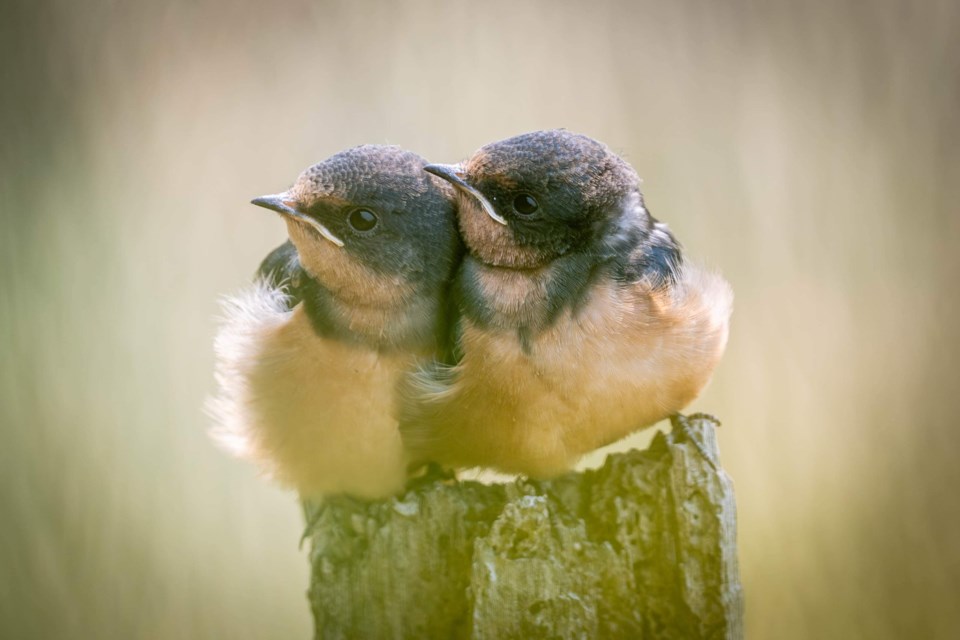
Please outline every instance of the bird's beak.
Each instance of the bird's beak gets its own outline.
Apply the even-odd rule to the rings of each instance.
[[[461,165],[430,164],[425,166],[424,170],[449,182],[455,187],[475,198],[480,204],[489,217],[502,225],[506,225],[507,221],[497,213],[492,205],[480,191],[471,185],[464,179]]]
[[[296,203],[285,193],[257,197],[250,202],[255,205],[266,208],[311,227],[322,236],[339,247],[343,247],[345,243],[318,221],[313,218],[302,213],[295,208]]]

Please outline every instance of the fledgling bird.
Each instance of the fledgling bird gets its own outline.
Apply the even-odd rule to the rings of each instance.
[[[457,190],[459,227],[468,252],[454,280],[461,315],[457,345],[459,361],[454,367],[426,366],[407,379],[401,432],[413,457],[459,468],[484,467],[541,478],[554,476],[571,468],[584,454],[680,411],[701,392],[725,350],[733,293],[723,277],[686,262],[672,233],[646,210],[635,171],[606,146],[586,136],[555,130],[529,133],[484,146],[461,165],[429,165],[425,170],[449,181]]]
[[[265,474],[311,500],[339,492],[366,499],[385,497],[404,488],[409,460],[399,437],[396,386],[405,371],[441,355],[445,345],[448,284],[462,252],[456,227],[452,187],[423,171],[424,158],[395,146],[366,145],[343,151],[305,170],[288,191],[255,199],[252,203],[276,212],[285,220],[290,240],[273,251],[262,264],[252,287],[225,301],[225,319],[215,343],[219,392],[208,407],[217,424],[211,434],[230,451],[254,461]]]

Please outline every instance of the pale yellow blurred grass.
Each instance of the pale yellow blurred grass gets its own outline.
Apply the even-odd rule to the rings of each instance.
[[[211,345],[217,296],[243,285],[264,253],[284,238],[280,223],[247,204],[250,197],[285,187],[303,167],[347,146],[365,142],[400,143],[436,161],[456,161],[487,141],[532,129],[563,126],[595,136],[623,152],[644,178],[648,206],[674,229],[692,255],[723,270],[735,287],[737,303],[728,355],[707,393],[692,408],[720,415],[723,461],[738,487],[741,559],[750,638],[950,637],[960,631],[960,519],[957,396],[960,155],[959,10],[955,3],[748,3],[445,3],[425,0],[398,5],[304,2],[274,6],[209,0],[198,3],[52,3],[14,8],[0,29],[3,58],[0,266],[0,633],[6,637],[303,637],[309,635],[305,555],[297,550],[301,519],[293,498],[273,489],[208,444],[201,404],[211,387]]]

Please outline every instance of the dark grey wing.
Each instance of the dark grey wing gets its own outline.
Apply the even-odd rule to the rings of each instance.
[[[307,281],[307,276],[300,263],[297,251],[293,244],[288,240],[272,251],[262,262],[256,274],[255,278],[273,287],[281,289],[288,297],[288,308],[294,308],[303,298],[304,293],[303,289]]]
[[[451,287],[446,293],[439,311],[440,316],[438,324],[438,347],[436,359],[441,364],[452,367],[458,363],[462,356],[460,341],[462,329],[460,307],[459,301]]]
[[[684,260],[681,246],[666,225],[651,217],[651,225],[646,236],[632,253],[622,269],[621,277],[631,283],[646,277],[654,288],[668,286],[676,282]]]

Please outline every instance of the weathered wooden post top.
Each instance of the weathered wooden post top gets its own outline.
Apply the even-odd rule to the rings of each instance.
[[[400,496],[375,503],[337,498],[307,509],[311,570],[310,599],[318,638],[487,638],[742,638],[743,598],[738,575],[733,482],[720,468],[713,420],[694,416],[681,428],[676,420],[671,434],[657,434],[648,449],[611,455],[601,468],[538,482],[526,480],[494,485],[438,479],[424,483]]]

